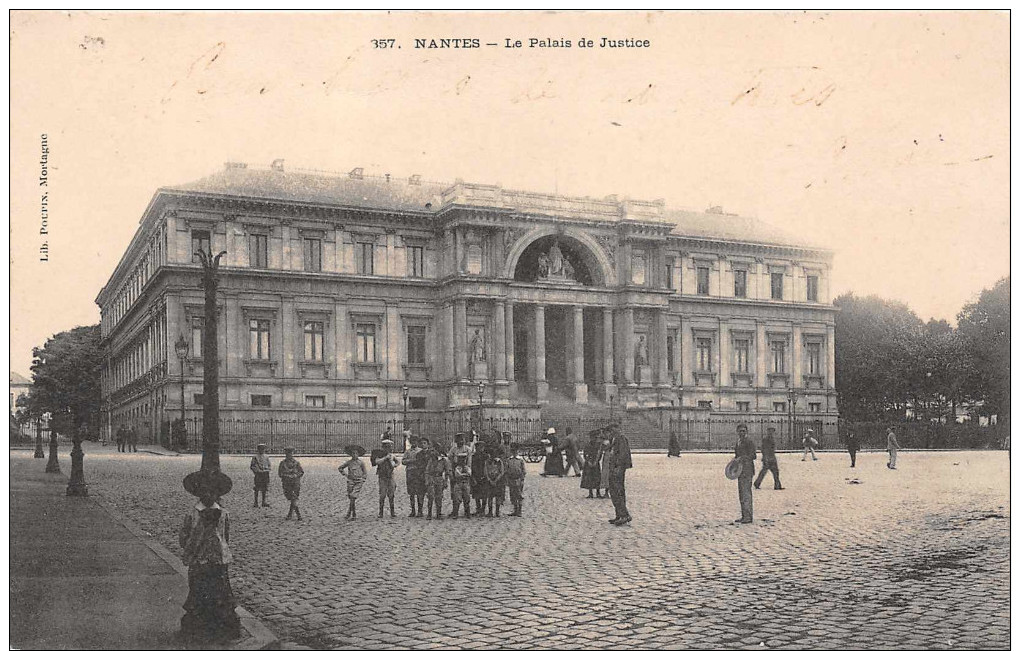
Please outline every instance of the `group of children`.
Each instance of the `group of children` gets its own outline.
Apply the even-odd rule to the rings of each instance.
[[[469,444],[464,434],[457,433],[453,447],[446,451],[425,437],[409,436],[410,448],[400,459],[394,453],[392,440],[383,438],[380,451],[374,451],[369,460],[376,470],[379,489],[378,517],[383,518],[388,501],[390,517],[395,517],[396,467],[405,465],[406,487],[410,505],[410,517],[443,518],[444,494],[449,487],[452,504],[451,518],[460,518],[461,506],[466,519],[472,516],[471,501],[475,504],[474,515],[499,517],[508,492],[512,509],[511,516],[522,516],[524,479],[527,471],[517,444],[511,444],[508,436],[478,440],[476,435]],[[357,500],[368,477],[368,469],[363,459],[367,451],[361,446],[349,445],[344,450],[351,458],[339,466],[338,472],[346,478],[349,506],[345,519],[352,520],[357,516]],[[293,456],[294,448],[287,448],[279,469],[285,497],[291,504],[286,520],[294,514],[301,520],[299,505],[300,481],[304,473],[299,462]],[[262,495],[262,506],[268,506],[266,499],[271,463],[261,443],[251,461],[251,469],[254,475],[255,507],[259,507],[259,495]]]

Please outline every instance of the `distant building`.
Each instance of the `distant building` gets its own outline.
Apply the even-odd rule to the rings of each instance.
[[[173,344],[182,336],[191,349],[184,365],[184,407],[191,416],[201,410],[203,300],[196,251],[224,252],[220,289],[221,414],[224,418],[287,417],[401,409],[405,384],[411,409],[432,412],[461,409],[477,403],[480,382],[487,413],[537,414],[551,401],[640,409],[673,403],[675,384],[684,387],[684,406],[710,409],[713,418],[773,416],[788,409],[791,387],[798,415],[834,424],[837,414],[834,385],[834,313],[830,293],[832,253],[755,220],[714,209],[704,212],[668,209],[662,201],[559,196],[457,181],[453,183],[365,176],[360,167],[345,175],[286,170],[281,162],[266,170],[235,164],[197,182],[157,190],[143,215],[136,235],[98,298],[107,365],[102,378],[108,430],[126,421],[151,434],[180,411],[181,368]]]
[[[9,375],[9,410],[11,414],[16,414],[17,410],[17,402],[20,397],[27,394],[31,388],[32,382],[23,376],[15,372],[11,371]],[[20,430],[22,435],[34,434],[34,429],[31,424],[20,424]]]

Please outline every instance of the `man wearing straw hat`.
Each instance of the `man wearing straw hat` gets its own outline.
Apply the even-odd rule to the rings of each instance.
[[[250,468],[254,476],[254,502],[253,507],[259,507],[259,494],[262,493],[262,507],[268,507],[267,494],[269,486],[271,467],[271,462],[266,452],[267,445],[263,443],[258,443],[256,453],[251,459]]]
[[[753,523],[752,480],[754,476],[754,461],[757,455],[755,445],[747,435],[747,426],[740,423],[737,427],[738,440],[735,447],[735,459],[740,459],[740,469],[737,477],[738,487],[738,494],[741,510],[741,517],[735,522],[744,524]]]

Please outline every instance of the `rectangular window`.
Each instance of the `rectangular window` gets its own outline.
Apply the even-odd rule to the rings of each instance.
[[[747,296],[747,271],[742,269],[734,270],[734,296],[744,298]]]
[[[697,362],[699,371],[712,371],[712,343],[710,338],[697,338]]]
[[[783,300],[783,273],[779,272],[771,273],[771,298],[774,300]]]
[[[426,409],[426,398],[423,396],[419,396],[415,397],[409,397],[409,408],[412,409],[421,410]]]
[[[270,359],[270,321],[267,319],[250,319],[249,325],[250,333],[250,358],[254,360],[266,360]]]
[[[193,404],[198,405],[203,405],[204,395],[203,393],[194,393],[193,396]]]
[[[813,402],[809,404],[809,411],[815,413],[821,412],[821,403]]]
[[[749,373],[749,362],[750,340],[736,340],[734,348],[735,356],[735,368],[737,373]]]
[[[671,373],[675,372],[675,344],[676,336],[674,332],[667,335],[666,343],[667,371]]]
[[[305,395],[305,406],[312,408],[325,408],[325,395]]]
[[[249,243],[250,267],[264,269],[268,267],[268,236],[264,234],[256,234],[249,235]]]
[[[415,325],[413,326],[407,326],[407,363],[414,365],[424,365],[426,362],[426,326]]]
[[[772,372],[779,374],[785,373],[785,342],[781,341],[771,341],[772,359]]]
[[[322,247],[322,243],[321,239],[315,238],[304,238],[304,267],[306,271],[310,271],[317,272],[322,270],[322,263],[321,259]]]
[[[424,277],[424,247],[420,246],[407,246],[407,272],[409,277]]]
[[[818,276],[810,275],[807,278],[807,300],[810,302],[818,302]]]
[[[667,259],[665,269],[665,285],[667,289],[672,290],[674,289],[673,277],[674,261],[671,257],[670,259]]]
[[[199,251],[203,251],[210,256],[211,248],[210,231],[202,230],[192,230],[192,258],[193,262],[200,262]]]
[[[304,325],[304,360],[311,361],[321,362],[323,358],[324,323],[320,321],[306,321]]]
[[[203,354],[203,343],[204,317],[193,317],[191,320],[191,358],[201,358]]]
[[[746,401],[736,401],[737,410],[740,412],[750,412],[750,402]]]
[[[712,406],[712,401],[708,400],[699,400],[697,403],[698,408],[711,410]]]
[[[700,295],[709,295],[709,267],[697,267],[697,293]]]
[[[374,263],[373,259],[374,253],[374,244],[367,242],[360,242],[355,245],[356,251],[356,257],[357,271],[359,274],[370,275],[374,275]]]
[[[774,402],[773,405],[774,412],[779,413],[785,413],[787,410],[787,402]]]
[[[808,353],[808,375],[821,375],[820,356],[820,344],[816,343],[811,343],[807,345]]]
[[[356,324],[356,331],[357,363],[376,363],[376,324]]]
[[[374,396],[358,396],[358,404],[359,408],[366,409],[377,409],[377,398]]]
[[[251,394],[251,405],[254,407],[271,407],[272,403],[272,399],[271,395],[260,394]]]

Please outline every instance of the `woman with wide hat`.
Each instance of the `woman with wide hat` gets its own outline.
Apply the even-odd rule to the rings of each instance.
[[[179,532],[179,542],[183,552],[182,560],[188,567],[189,594],[184,604],[185,615],[181,618],[181,629],[185,636],[213,640],[228,640],[240,637],[240,621],[235,612],[235,605],[229,580],[229,564],[233,561],[228,545],[230,532],[228,511],[219,504],[219,498],[231,490],[232,481],[220,471],[201,470],[190,474],[184,480],[185,490],[199,498],[194,507],[185,517]]]

